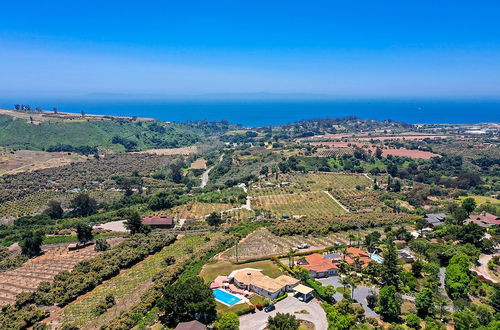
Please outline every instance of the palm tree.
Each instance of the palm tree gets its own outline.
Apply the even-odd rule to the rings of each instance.
[[[293,248],[290,248],[289,252],[288,252],[287,256],[289,260],[289,265],[292,270],[294,267],[294,260],[295,252]]]
[[[355,240],[355,236],[351,231],[348,236],[349,240],[349,246],[351,246],[352,241]]]
[[[351,297],[354,301],[354,291],[357,286],[354,280],[354,279],[351,278],[349,281],[349,285],[351,286]]]

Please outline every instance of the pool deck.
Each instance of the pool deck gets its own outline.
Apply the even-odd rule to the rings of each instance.
[[[239,294],[236,294],[229,291],[221,288],[213,289],[215,290],[219,290],[236,297],[240,299],[239,301],[232,305],[230,305],[216,298],[215,297],[216,301],[217,301],[226,306],[230,307],[243,303],[249,303],[249,300],[245,297]]]

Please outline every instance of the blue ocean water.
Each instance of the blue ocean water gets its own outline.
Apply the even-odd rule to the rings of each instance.
[[[181,122],[196,120],[225,120],[247,126],[257,126],[283,124],[294,122],[302,119],[346,116],[355,115],[360,118],[381,120],[388,119],[403,121],[411,123],[463,123],[500,122],[500,100],[467,101],[428,101],[416,100],[412,101],[380,100],[323,100],[319,101],[299,100],[190,100],[108,100],[80,99],[78,100],[48,100],[32,101],[28,103],[33,107],[39,105],[46,109],[50,109],[54,106],[58,107],[59,111],[76,112],[83,110],[89,114],[101,114],[152,117],[160,120]],[[0,108],[12,108],[14,101],[0,100]],[[24,103],[18,99],[17,103]]]

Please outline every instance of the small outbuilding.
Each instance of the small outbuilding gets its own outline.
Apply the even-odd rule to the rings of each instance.
[[[293,288],[294,293],[295,291],[295,296],[300,300],[306,302],[313,298],[312,292],[315,290],[302,284],[299,284]]]
[[[175,221],[173,217],[161,215],[159,216],[151,216],[143,217],[142,219],[142,223],[153,228],[171,228],[175,227]]]

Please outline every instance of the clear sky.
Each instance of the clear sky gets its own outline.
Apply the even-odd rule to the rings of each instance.
[[[0,97],[16,95],[72,96],[100,93],[155,94],[162,95],[220,93],[316,93],[342,97],[444,97],[455,98],[500,97],[500,1],[465,0],[373,1],[306,1],[240,0],[172,1],[164,0],[150,1],[76,0],[72,1],[30,0],[21,1],[3,0],[0,5]]]

